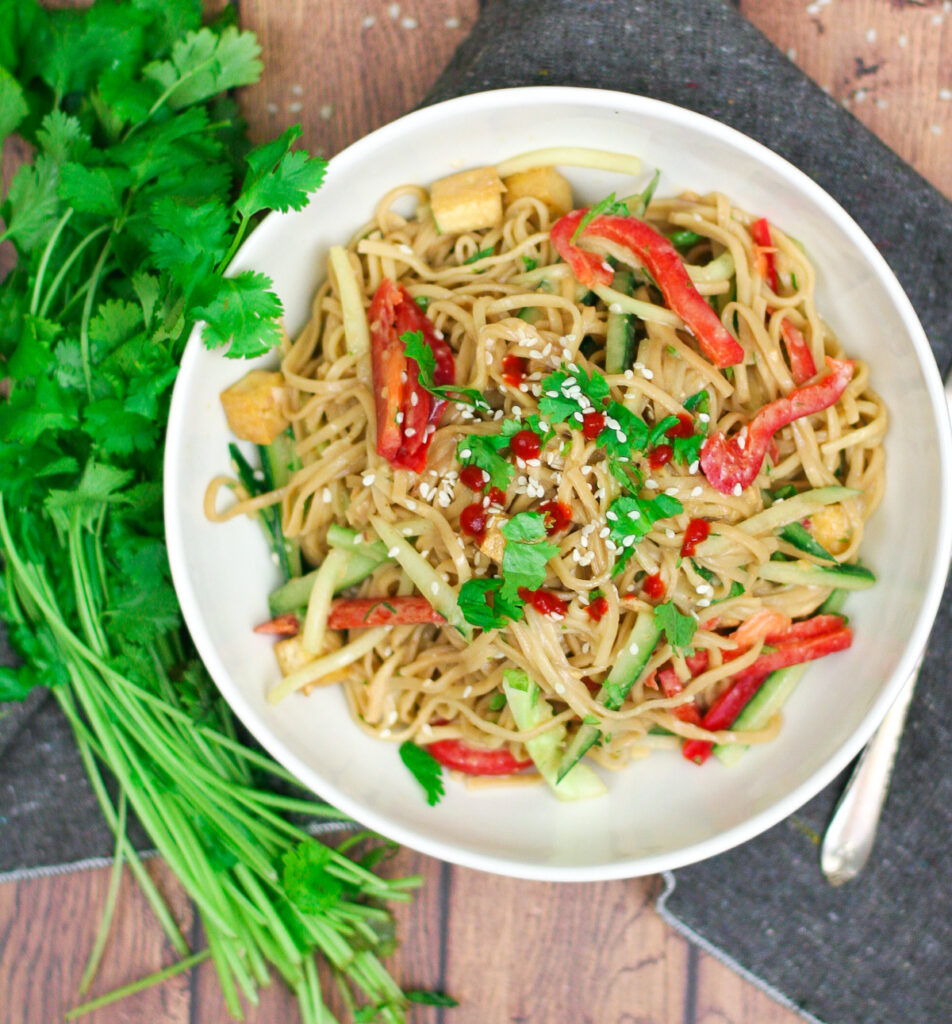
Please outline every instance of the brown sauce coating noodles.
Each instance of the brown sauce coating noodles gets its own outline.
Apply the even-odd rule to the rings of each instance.
[[[650,472],[650,487],[679,498],[684,512],[660,523],[637,545],[623,572],[613,578],[615,555],[607,541],[606,512],[617,491],[601,449],[568,424],[550,424],[555,433],[536,466],[521,465],[508,492],[507,515],[534,509],[544,500],[564,501],[573,511],[572,526],[558,536],[559,554],[549,562],[546,586],[569,604],[565,618],[556,622],[527,607],[525,619],[465,641],[455,630],[431,625],[397,626],[349,668],[342,690],[360,727],[389,740],[459,738],[477,747],[506,747],[525,758],[524,739],[505,704],[497,700],[505,667],[524,668],[556,712],[547,729],[597,715],[608,734],[590,756],[606,767],[617,768],[667,742],[658,729],[685,738],[724,739],[676,716],[676,706],[696,698],[703,708],[723,689],[726,679],[756,659],[760,645],[726,665],[727,631],[767,608],[795,619],[812,614],[831,593],[826,587],[783,585],[758,578],[758,568],[779,552],[811,560],[772,533],[751,535],[736,526],[765,507],[763,490],[791,484],[799,491],[839,483],[863,493],[838,505],[838,561],[855,561],[868,518],[883,497],[885,408],[869,385],[868,367],[857,361],[854,378],[836,405],[780,429],[769,469],[739,495],[718,493],[694,466],[670,462]],[[460,529],[460,515],[476,496],[460,483],[457,444],[465,435],[497,432],[501,421],[537,413],[543,378],[566,363],[603,372],[608,308],[580,285],[549,242],[550,215],[544,203],[527,196],[510,204],[499,227],[465,235],[440,235],[427,211],[428,191],[409,185],[389,192],[346,250],[366,309],[384,277],[399,281],[418,299],[455,354],[457,383],[481,390],[494,408],[489,415],[450,403],[434,436],[424,474],[393,468],[375,450],[374,405],[367,357],[349,354],[337,284],[329,277],[316,291],[309,323],[284,349],[280,368],[290,394],[290,417],[302,466],[286,486],[262,499],[238,500],[229,516],[279,501],[284,531],[299,541],[307,561],[318,566],[327,554],[326,530],[334,522],[368,533],[372,514],[396,524],[408,519],[423,520],[413,545],[453,588],[498,569]],[[707,429],[728,432],[795,387],[781,337],[785,317],[802,332],[819,367],[825,355],[844,356],[839,341],[814,307],[815,270],[797,243],[772,227],[779,288],[769,290],[751,233],[752,217],[721,195],[685,195],[653,201],[645,219],[665,234],[688,229],[700,237],[685,254],[699,286],[744,348],[745,361],[726,374],[706,360],[689,331],[666,322],[642,322],[633,368],[607,377],[614,398],[650,423],[684,412],[683,400],[704,388],[709,396]],[[642,579],[658,575],[679,609],[700,619],[691,646],[709,654],[709,667],[693,680],[683,658],[663,639],[619,711],[599,705],[588,682],[600,683],[627,642],[638,611],[652,608],[642,593]],[[362,596],[409,594],[415,589],[395,562],[382,565],[353,591]],[[724,541],[716,555],[680,558],[685,530],[693,518],[707,518]],[[670,698],[649,685],[653,671],[671,660],[684,689]],[[507,354],[526,358],[529,372],[519,387],[506,383],[502,363]],[[584,609],[596,589],[604,594],[608,608],[598,623]],[[776,720],[758,734],[733,734],[745,743],[768,740],[780,725]],[[634,297],[660,306],[658,292],[643,283]],[[212,484],[206,510],[213,516],[220,478]],[[487,249],[494,254],[475,265],[465,261]],[[398,213],[410,200],[420,215]]]

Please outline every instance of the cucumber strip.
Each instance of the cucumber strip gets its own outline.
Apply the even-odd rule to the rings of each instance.
[[[500,178],[505,178],[514,174],[540,167],[560,165],[592,168],[635,176],[641,173],[641,162],[638,157],[628,154],[622,154],[604,150],[584,147],[548,147],[527,152],[502,161],[496,165],[496,171]]]
[[[380,541],[367,541],[361,532],[333,523],[328,527],[327,540],[328,545],[335,548],[340,548],[383,561],[389,559],[386,546]],[[416,518],[397,523],[395,528],[403,537],[416,537],[423,533],[430,525],[426,519]]]
[[[732,725],[730,730],[741,731],[759,730],[766,727],[772,718],[781,708],[802,678],[807,669],[809,663],[804,663],[776,671],[769,676]],[[712,752],[726,765],[733,765],[750,746],[743,744],[716,744]]]
[[[730,279],[734,274],[736,268],[731,250],[726,250],[721,255],[704,265],[694,265],[686,264],[685,268],[693,282],[716,282]]]
[[[293,692],[311,683],[318,682],[321,678],[358,660],[369,652],[387,636],[392,626],[363,630],[357,639],[333,652],[308,663],[287,676],[273,689],[267,695],[268,704],[276,704]]]
[[[737,528],[747,533],[756,534],[771,532],[783,526],[809,516],[823,506],[847,500],[862,493],[861,491],[836,485],[831,485],[799,493],[796,497],[776,502],[769,508],[738,524]]]
[[[267,446],[259,446],[262,468],[265,475],[265,482],[267,489],[276,489],[284,487],[301,466],[296,450],[295,440],[289,429],[282,432]],[[280,532],[286,555],[289,578],[300,576],[302,572],[302,562],[299,542],[284,535],[281,520],[280,506],[276,505],[273,509],[276,530]]]
[[[618,710],[644,669],[659,640],[661,631],[656,623],[653,611],[642,611],[638,615],[626,646],[618,655],[612,668],[595,699],[610,710]],[[559,765],[557,781],[561,782],[584,755],[601,738],[602,732],[598,725],[582,723],[564,754]]]
[[[271,593],[268,599],[269,611],[272,617],[291,612],[295,612],[307,606],[315,580],[320,569],[316,569],[306,575],[294,577]],[[350,552],[347,561],[337,577],[334,593],[338,593],[360,582],[375,571],[385,561]]]
[[[781,584],[828,587],[833,587],[845,590],[861,590],[870,588],[876,583],[876,577],[872,572],[864,567],[850,564],[837,564],[829,566],[820,566],[800,561],[798,562],[769,562],[757,567],[758,576],[762,579]]]
[[[526,748],[540,774],[558,798],[564,801],[570,801],[595,798],[607,794],[607,787],[594,771],[586,765],[578,764],[560,782],[557,778],[561,749],[566,733],[565,725],[560,725],[524,742]],[[541,695],[537,684],[522,671],[509,669],[503,673],[503,689],[517,727],[522,731],[529,731],[543,724],[554,716],[553,708]]]
[[[271,505],[260,509],[256,515],[284,578],[288,579],[295,575],[292,571],[293,565],[281,524],[281,514],[279,505]],[[262,459],[263,467],[257,474],[236,444],[230,443],[227,448],[240,482],[247,492],[254,497],[272,490],[273,484],[270,474],[270,468],[264,465],[266,460]],[[300,570],[298,557],[298,574]]]
[[[807,529],[798,522],[791,522],[778,531],[780,537],[798,549],[817,558],[836,563],[836,558],[812,536]]]
[[[633,315],[622,311],[614,312],[610,310],[607,318],[605,368],[606,374],[619,374],[630,368],[634,360],[635,346],[635,319]],[[615,290],[630,297],[634,290],[634,275],[630,269],[616,270],[612,285]]]
[[[360,289],[346,251],[342,246],[332,246],[329,251],[329,264],[334,274],[341,303],[343,318],[343,325],[348,351],[359,358],[370,351],[370,337]]]
[[[400,533],[395,527],[378,516],[372,516],[370,521],[372,526],[387,549],[401,566],[414,584],[440,614],[468,640],[472,641],[472,628],[463,616],[455,590],[449,585]]]
[[[653,322],[677,328],[683,327],[684,323],[682,319],[666,308],[634,298],[607,286],[595,284],[591,290],[610,307],[615,304],[624,312],[630,313],[645,321]]]
[[[845,589],[835,588],[823,603],[816,609],[816,614],[836,614],[840,613],[848,597],[848,593]]]
[[[339,549],[332,549],[316,572],[308,603],[304,625],[301,634],[302,647],[309,653],[317,655],[321,651],[326,633],[326,626],[332,598],[339,575],[350,556],[346,551]]]

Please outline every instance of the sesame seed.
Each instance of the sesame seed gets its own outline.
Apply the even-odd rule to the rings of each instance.
[[[710,599],[706,598],[702,598],[696,602],[696,607],[701,608],[705,608],[709,607],[712,603]]]
[[[440,587],[438,581],[433,581],[430,585],[431,592],[435,597],[439,593]]]
[[[418,393],[414,390],[410,395],[410,404],[414,407],[418,405],[419,399]],[[402,413],[398,414],[398,415],[402,416]]]
[[[606,518],[610,521],[617,521],[618,517],[617,513],[611,510],[606,513]]]
[[[404,432],[405,437],[412,437],[416,435],[417,431],[413,428],[408,427]]]
[[[565,694],[565,685],[561,682],[556,682],[554,688],[556,693],[560,695]]]
[[[404,413],[401,411],[395,415],[395,420],[397,424],[402,424],[404,417]],[[414,396],[415,398],[415,393]]]
[[[639,510],[634,509],[627,513],[628,518],[633,521],[637,521],[641,518],[641,514]]]
[[[669,496],[675,496],[679,493],[678,488],[676,486],[672,487],[666,488],[664,493]]]
[[[464,450],[460,451],[459,455],[461,459],[467,459],[472,456],[472,452],[469,448]]]
[[[645,368],[641,370],[641,372],[644,378],[648,380],[652,380],[654,376],[654,372],[649,369]]]
[[[639,646],[637,642],[632,642],[627,650],[633,655],[637,655],[639,652]]]
[[[416,501],[411,500],[407,500],[406,505],[407,509],[411,511],[415,511],[417,507]]]
[[[333,497],[330,487],[324,487],[322,493],[322,499],[324,503],[328,504],[332,503]]]
[[[658,482],[652,479],[646,480],[644,485],[647,489],[654,490],[660,489]]]
[[[734,496],[740,496],[743,492],[743,488],[739,482],[734,485],[732,492]]]
[[[690,493],[692,498],[700,497],[703,492],[703,487],[699,485],[694,487]]]
[[[424,723],[421,728],[421,732],[423,735],[430,736],[434,733],[432,727],[429,723]]]
[[[621,305],[616,302],[609,304],[609,312],[616,314],[620,314],[622,311]]]
[[[462,695],[463,699],[467,699],[471,695],[472,691],[472,685],[467,685],[464,689]]]
[[[384,728],[380,733],[380,738],[387,738],[392,734],[392,730],[389,728]]]
[[[699,413],[698,418],[699,422],[706,424],[710,422],[710,415],[706,413]]]
[[[606,526],[600,530],[598,535],[600,539],[607,539],[610,535],[610,528]]]
[[[398,714],[396,710],[392,710],[389,714],[387,720],[388,724],[393,724],[397,722],[398,718]]]
[[[389,558],[396,559],[400,552],[400,548],[396,547],[389,548],[387,553]]]
[[[670,528],[666,528],[665,534],[668,539],[674,539],[676,535],[674,530]]]
[[[700,461],[696,460],[691,463],[688,470],[689,474],[694,475],[698,473],[699,467],[699,462]]]
[[[375,473],[368,473],[363,476],[362,481],[363,485],[368,487],[373,485],[375,478]]]

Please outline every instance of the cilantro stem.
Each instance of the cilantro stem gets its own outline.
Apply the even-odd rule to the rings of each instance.
[[[126,823],[127,799],[124,791],[120,791],[118,799],[118,807],[116,837],[113,863],[105,906],[91,951],[78,988],[79,994],[85,994],[94,979],[99,967],[111,927],[118,896],[119,885],[122,876],[123,856],[123,845],[122,840],[125,835]]]
[[[223,273],[228,266],[240,246],[246,232],[249,223],[249,219],[239,212],[240,222],[228,251],[220,263],[217,269],[217,273]]]
[[[98,997],[68,1011],[65,1015],[65,1020],[73,1020],[144,990],[187,971],[208,959],[212,950],[206,948],[150,975]]]
[[[85,237],[73,250],[64,262],[50,286],[39,309],[39,315],[45,318],[51,302],[67,274],[75,262],[95,239],[111,229],[111,223],[100,227]]]
[[[53,250],[61,234],[75,211],[71,206],[61,217],[45,247],[36,272],[36,278],[33,289],[29,311],[31,315],[36,315],[42,285]]]
[[[111,249],[113,235],[110,233],[90,276],[89,287],[86,293],[80,324],[80,343],[82,364],[88,398],[92,399],[92,381],[88,329],[97,287],[106,260]]]

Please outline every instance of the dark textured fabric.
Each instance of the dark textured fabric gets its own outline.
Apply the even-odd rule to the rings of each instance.
[[[881,835],[862,881],[835,892],[820,879],[816,844],[838,792],[835,784],[786,822],[735,851],[681,872],[666,908],[725,954],[829,1024],[937,1024],[949,1020],[952,998],[952,868],[952,777],[945,752],[952,748],[952,693],[945,683],[952,653],[950,597],[947,593],[910,719]],[[712,116],[761,141],[805,171],[844,205],[882,250],[916,306],[943,370],[952,358],[952,305],[946,299],[952,238],[952,206],[801,73],[725,0],[651,0],[604,2],[573,0],[496,0],[485,7],[473,31],[431,93],[428,102],[485,89],[534,84],[568,84],[617,89],[657,97]],[[112,846],[67,731],[52,702],[37,699],[0,722],[0,871],[107,855]]]

